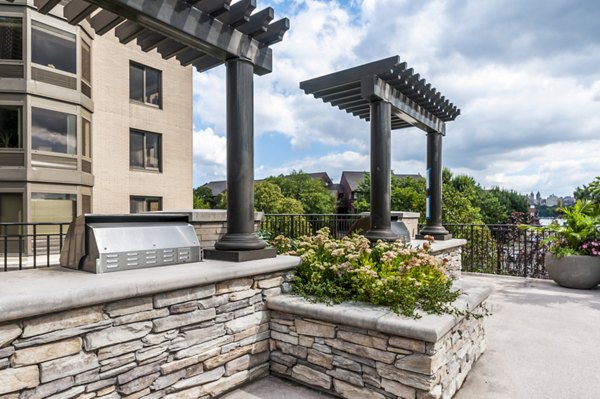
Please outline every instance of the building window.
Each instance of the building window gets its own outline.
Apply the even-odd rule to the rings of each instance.
[[[21,137],[21,111],[20,107],[13,107],[0,105],[0,148],[22,148]]]
[[[131,62],[130,65],[130,99],[143,103],[156,106],[161,108],[161,72],[155,69],[142,65]]]
[[[155,211],[162,211],[162,199],[163,198],[159,197],[130,196],[130,213],[137,213]]]
[[[23,207],[22,194],[18,193],[17,194],[11,193],[0,193],[0,223],[23,222]],[[21,230],[20,226],[7,226],[2,229],[0,227],[0,235],[4,234],[11,235],[20,234]]]
[[[75,74],[76,72],[76,36],[71,34],[36,21],[32,21],[31,40],[31,52],[32,62],[41,65],[51,68]]]
[[[84,118],[81,118],[82,128],[82,155],[85,157],[90,158],[92,157],[91,142],[91,122]]]
[[[161,135],[159,134],[134,130],[130,130],[130,169],[143,169],[157,171],[161,171]]]
[[[81,43],[81,92],[88,97],[91,98],[91,50],[89,45],[83,41]]]
[[[77,116],[69,114],[40,108],[32,107],[32,118],[31,145],[32,150],[37,150],[77,155]]]
[[[76,215],[76,203],[77,198],[76,194],[36,193],[31,193],[30,218],[32,223],[67,223],[72,221]],[[57,225],[51,225],[47,226],[38,226],[36,230],[37,234],[54,234],[59,232],[60,227]]]
[[[0,16],[0,60],[22,60],[22,50],[23,46],[22,39],[22,19],[12,17]]]

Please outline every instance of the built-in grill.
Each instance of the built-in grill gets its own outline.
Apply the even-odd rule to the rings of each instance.
[[[97,215],[86,214],[78,217],[70,225],[61,251],[60,260],[61,266],[96,273],[101,273],[161,266],[201,261],[200,244],[193,227],[189,222],[188,215],[166,214]]]

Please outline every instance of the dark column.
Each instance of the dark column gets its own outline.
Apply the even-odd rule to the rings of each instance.
[[[400,237],[391,230],[391,107],[390,103],[382,101],[377,101],[370,104],[371,124],[371,136],[370,140],[371,150],[371,171],[370,175],[371,181],[371,223],[370,230],[366,232],[365,236],[372,242],[379,240],[390,241],[396,240]]]
[[[217,250],[240,251],[255,250],[265,248],[265,244],[254,232],[254,194],[253,189],[254,177],[253,170],[254,166],[253,127],[253,64],[245,60],[234,58],[226,62],[226,100],[227,122],[227,194],[228,198],[227,213],[228,232],[214,245]]]
[[[426,176],[427,180],[426,221],[426,226],[421,229],[417,238],[422,238],[426,235],[432,236],[437,240],[444,240],[452,238],[448,231],[442,226],[442,134],[435,132],[431,132],[427,134],[427,171]]]

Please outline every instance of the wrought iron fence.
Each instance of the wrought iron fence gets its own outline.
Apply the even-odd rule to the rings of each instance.
[[[265,214],[261,226],[261,230],[264,236],[274,237],[280,234],[292,238],[297,238],[304,235],[313,235],[322,228],[328,227],[332,236],[339,238],[347,234],[354,223],[362,217],[358,214]]]
[[[443,225],[452,233],[454,238],[463,238],[467,240],[467,244],[462,251],[462,271],[539,278],[548,278],[547,272],[544,266],[544,257],[547,249],[542,241],[552,233],[522,229],[513,224],[494,224],[486,225],[464,224]]]
[[[33,223],[11,222],[0,223],[0,257],[2,264],[2,271],[20,270],[30,268],[47,267],[58,264],[58,258],[65,235],[68,229],[69,223]]]
[[[520,229],[517,225],[504,224],[479,225],[475,224],[452,224],[444,226],[452,233],[454,238],[463,238],[467,240],[467,244],[462,251],[462,271],[539,278],[548,278],[544,265],[544,257],[546,249],[542,242],[550,233]],[[334,237],[342,237],[348,233],[353,223],[361,217],[356,214],[343,215],[333,214],[318,215],[314,214],[266,214],[261,225],[262,232],[268,237],[273,237],[280,234],[292,238],[297,238],[303,235],[311,235],[323,227],[328,227]]]

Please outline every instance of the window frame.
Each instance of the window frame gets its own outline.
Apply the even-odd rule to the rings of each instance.
[[[17,109],[17,115],[18,129],[17,133],[18,137],[18,142],[17,147],[0,147],[0,151],[10,151],[23,150],[23,120],[24,110],[23,112],[24,106],[22,105],[4,104],[0,103],[0,108],[11,109]]]
[[[70,76],[77,77],[80,67],[78,69],[78,58],[79,54],[78,47],[78,39],[76,34],[36,19],[31,19],[30,24],[30,28],[28,29],[30,48],[28,51],[31,53],[31,65],[49,71]],[[33,60],[33,52],[34,30],[37,30],[46,34],[53,35],[58,37],[63,36],[65,39],[73,42],[73,51],[74,49],[73,58],[75,70],[74,72],[38,63]]]
[[[93,91],[92,88],[92,47],[90,43],[89,43],[80,36],[79,56],[80,62],[80,70],[79,74],[81,81],[81,85],[80,90],[83,94],[87,96],[84,92],[84,85],[89,86],[90,96],[87,98],[92,98]],[[89,77],[84,77],[84,65],[85,63],[84,50],[86,50],[89,57],[87,64],[89,69]]]
[[[79,155],[80,147],[80,141],[78,137],[79,121],[79,114],[77,111],[73,112],[60,109],[61,110],[42,105],[32,104],[29,108],[31,123],[29,135],[29,145],[32,152],[39,152],[62,156],[76,157]],[[75,126],[72,134],[75,139],[75,148],[73,152],[68,152],[69,147],[67,143],[67,152],[54,151],[34,148],[34,142],[35,130],[33,124],[35,109],[39,109],[43,111],[48,111],[74,117],[73,118]],[[67,130],[67,137],[69,137],[69,133]]]
[[[139,212],[133,212],[133,205],[132,207],[134,201],[144,201],[144,210],[141,212],[151,212],[150,207],[150,202],[158,202],[158,211],[163,211],[163,197],[157,196],[130,195],[129,200],[130,198],[130,214],[137,213]]]
[[[5,64],[17,64],[21,65],[24,64],[26,55],[26,42],[25,44],[26,37],[25,30],[26,23],[26,19],[24,15],[16,15],[9,13],[3,13],[0,17],[4,18],[8,18],[19,19],[21,22],[21,55],[20,59],[10,59],[0,58],[0,63]]]
[[[129,164],[130,170],[135,171],[145,171],[158,173],[162,173],[163,159],[163,145],[162,134],[154,132],[147,131],[131,128],[129,135]],[[147,142],[147,136],[152,135],[157,136],[158,140],[158,167],[147,166],[147,149],[148,151]],[[133,134],[139,134],[143,136],[142,157],[142,162],[143,166],[132,165],[132,157],[131,138]]]
[[[154,108],[161,109],[163,108],[163,96],[162,71],[158,69],[133,61],[130,61],[129,70],[129,84],[130,82],[129,96],[130,102],[146,105]],[[154,104],[146,101],[147,83],[147,70],[152,70],[158,72],[158,104]],[[132,97],[131,84],[131,68],[133,67],[138,68],[142,70],[142,100],[137,99]]]

